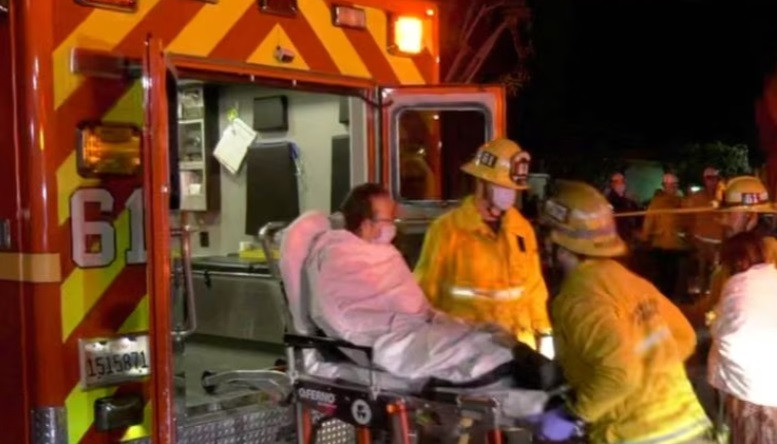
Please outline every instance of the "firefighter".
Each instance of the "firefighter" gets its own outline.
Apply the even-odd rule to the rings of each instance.
[[[428,299],[436,308],[455,317],[472,322],[493,323],[515,334],[517,340],[536,349],[539,339],[550,334],[550,325],[546,307],[548,293],[542,275],[535,233],[531,225],[514,206],[518,191],[526,189],[530,156],[515,143],[506,139],[498,139],[487,143],[479,148],[474,159],[462,167],[463,171],[475,178],[474,193],[463,200],[459,207],[443,215],[433,222],[426,236],[415,274]]]
[[[552,317],[557,357],[573,393],[563,406],[547,413],[553,421],[560,415],[579,418],[585,425],[587,435],[592,443],[630,442],[681,443],[699,441],[709,431],[711,424],[698,401],[685,372],[684,361],[692,354],[696,344],[695,332],[680,311],[650,283],[629,271],[613,259],[626,253],[627,246],[617,233],[612,210],[605,197],[593,188],[581,182],[561,182],[557,193],[546,202],[541,222],[550,229],[547,247],[555,265],[563,270],[564,278],[560,292],[552,301]]]
[[[717,261],[718,249],[723,237],[723,226],[714,218],[710,218],[708,213],[697,213],[687,216],[687,240],[693,248],[694,274],[697,278],[697,285],[694,286],[698,293],[705,293],[708,288],[708,279]],[[706,167],[703,172],[704,188],[689,195],[683,202],[683,208],[713,208],[720,201],[723,184],[718,170],[712,167]]]
[[[721,197],[721,193],[724,188],[719,171],[712,167],[706,167],[703,173],[704,187],[700,190],[690,194],[684,201],[683,206],[687,208],[707,208],[714,207]],[[690,218],[690,234],[693,241],[700,241],[710,244],[719,244],[723,237],[723,230],[721,225],[712,219],[705,213],[693,214]]]
[[[660,212],[651,214],[651,210],[658,210],[679,209],[682,204],[682,198],[679,192],[677,176],[667,172],[662,179],[662,189],[657,192],[648,207],[648,211],[642,229],[641,239],[648,244],[650,248],[655,274],[653,280],[662,293],[673,299],[678,299],[684,295],[684,286],[686,275],[688,246],[681,234],[683,219],[680,215],[668,212]]]
[[[730,180],[723,194],[723,199],[718,210],[720,216],[718,220],[723,228],[724,237],[729,238],[741,232],[753,231],[761,235],[765,250],[767,262],[777,265],[777,239],[767,233],[762,233],[759,215],[767,214],[776,212],[775,205],[770,201],[768,191],[764,185],[758,178],[750,176],[740,176]],[[701,301],[704,311],[709,312],[718,303],[723,286],[731,273],[727,267],[719,265],[711,277],[711,287],[709,296]]]

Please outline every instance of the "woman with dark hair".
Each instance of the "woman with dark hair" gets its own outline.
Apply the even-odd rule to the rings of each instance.
[[[720,301],[715,310],[715,320],[711,330],[713,343],[709,358],[709,382],[722,393],[726,421],[731,428],[732,442],[739,444],[760,443],[777,443],[777,354],[773,352],[777,340],[777,268],[766,260],[766,254],[762,238],[753,232],[742,232],[726,240],[723,244],[721,252],[722,263],[731,271],[731,276],[724,285]]]

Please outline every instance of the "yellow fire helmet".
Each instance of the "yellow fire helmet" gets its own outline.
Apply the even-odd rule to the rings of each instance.
[[[496,185],[517,190],[523,190],[528,188],[527,181],[531,157],[529,153],[521,149],[517,143],[507,139],[495,139],[485,144],[479,148],[473,160],[464,165],[461,170],[473,176]]]
[[[773,213],[777,212],[777,208],[769,199],[769,194],[765,186],[758,178],[751,176],[740,176],[729,180],[724,192],[720,210],[730,212],[742,211],[762,213]]]
[[[557,181],[557,192],[545,202],[540,221],[551,229],[550,238],[553,242],[575,253],[587,256],[598,257],[613,257],[625,254],[628,248],[618,234],[612,208],[604,196],[594,188],[585,183],[573,181]]]

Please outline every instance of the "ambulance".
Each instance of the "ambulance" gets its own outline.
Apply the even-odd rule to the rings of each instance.
[[[412,264],[428,222],[469,190],[464,177],[454,173],[483,141],[505,134],[504,92],[499,86],[439,84],[441,22],[437,3],[411,0],[0,0],[0,333],[0,413],[3,443],[215,442],[295,442],[294,414],[288,403],[256,394],[249,386],[205,390],[201,378],[223,372],[270,367],[281,357],[284,317],[277,282],[271,279],[258,248],[258,231],[270,221],[288,222],[306,210],[335,211],[350,187],[369,181],[384,183],[401,205],[399,246]],[[342,443],[344,428],[321,431],[319,439]]]

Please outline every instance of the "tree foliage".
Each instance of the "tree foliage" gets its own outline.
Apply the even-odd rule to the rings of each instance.
[[[711,166],[717,168],[724,177],[733,177],[744,174],[748,174],[752,172],[748,156],[748,147],[742,144],[728,145],[719,141],[705,143],[692,143],[684,146],[676,152],[672,163],[676,173],[681,182],[687,184],[697,184],[701,182],[703,171],[706,167]]]
[[[554,178],[562,178],[568,180],[579,180],[601,188],[608,184],[611,176],[614,172],[623,171],[627,168],[629,162],[619,157],[615,157],[610,153],[598,150],[569,154],[562,156],[550,156],[540,161],[537,169],[550,175]]]
[[[515,97],[527,85],[531,77],[530,64],[534,54],[534,50],[531,37],[532,11],[525,0],[492,0],[474,1],[454,0],[448,2],[448,7],[456,12],[448,15],[446,29],[449,34],[449,64],[444,74],[444,82],[449,83],[475,83],[483,81],[482,74],[487,63],[493,56],[500,40],[505,36],[509,37],[514,50],[513,54],[498,53],[499,62],[504,63],[509,59],[508,66],[497,79],[504,84],[509,95]]]

